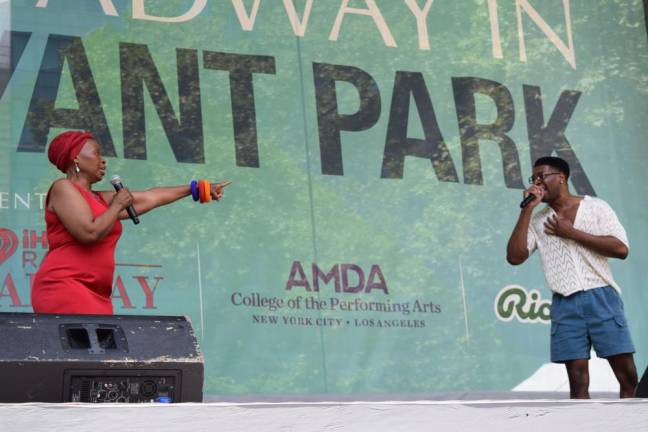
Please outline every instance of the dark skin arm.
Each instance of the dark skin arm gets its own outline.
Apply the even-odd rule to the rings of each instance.
[[[527,207],[521,210],[521,212],[509,240],[507,247],[507,262],[513,265],[518,265],[523,263],[527,259],[529,255],[527,247],[527,238],[529,225],[533,211]]]
[[[118,193],[114,193],[106,212],[95,218],[85,199],[72,183],[66,179],[55,181],[49,193],[48,209],[56,214],[67,230],[75,239],[82,243],[92,243],[102,239],[109,233],[120,214],[132,201],[130,193],[125,189]]]
[[[527,238],[530,220],[532,216],[533,210],[541,201],[544,194],[544,190],[536,185],[533,185],[523,193],[525,198],[530,193],[534,194],[536,198],[523,209],[521,211],[515,226],[508,242],[507,249],[507,262],[513,265],[518,265],[524,263],[529,256],[527,245]]]
[[[612,236],[598,236],[587,233],[574,228],[572,222],[568,219],[558,215],[554,215],[545,222],[545,233],[563,238],[574,240],[581,245],[603,256],[614,258],[625,259],[628,254],[628,247],[620,240]]]
[[[161,206],[167,205],[190,195],[191,191],[190,186],[185,185],[181,186],[161,187],[154,188],[144,191],[130,191],[133,198],[133,206],[138,214],[141,215]],[[231,183],[229,180],[217,183],[211,183],[211,195],[214,200],[220,200],[223,195],[223,189]],[[105,201],[109,202],[116,193],[111,191],[100,191]],[[129,218],[127,211],[122,211],[119,215],[120,220]]]

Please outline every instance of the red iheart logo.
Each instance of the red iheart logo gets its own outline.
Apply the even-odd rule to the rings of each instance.
[[[7,259],[13,255],[17,248],[18,243],[18,239],[15,233],[8,229],[4,228],[0,228],[0,264],[4,263]]]

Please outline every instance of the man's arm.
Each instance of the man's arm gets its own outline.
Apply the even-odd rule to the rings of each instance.
[[[527,246],[528,238],[527,240],[529,226],[532,214],[532,207],[531,209],[527,206],[521,211],[515,226],[508,242],[507,249],[507,262],[513,265],[518,265],[523,263],[528,258],[529,254]]]
[[[512,233],[507,246],[507,262],[513,265],[518,265],[523,263],[529,257],[528,242],[528,232],[533,210],[541,201],[545,190],[535,185],[533,185],[524,192],[524,197],[528,196],[531,192],[535,197],[526,207],[522,209]]]

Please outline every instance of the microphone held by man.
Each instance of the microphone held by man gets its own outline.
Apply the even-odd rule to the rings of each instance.
[[[525,195],[523,199],[520,204],[520,208],[524,209],[530,204],[534,203],[534,201],[541,202],[543,198],[545,193],[544,189],[539,186],[534,182],[531,187],[524,192]]]
[[[535,199],[535,195],[531,193],[529,193],[522,201],[520,204],[520,208],[524,208]]]

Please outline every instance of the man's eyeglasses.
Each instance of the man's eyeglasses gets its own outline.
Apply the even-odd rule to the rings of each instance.
[[[559,172],[552,172],[548,173],[543,173],[536,176],[532,176],[528,178],[529,185],[530,184],[536,184],[537,181],[542,181],[542,182],[548,177],[552,175],[558,174],[562,174]]]

